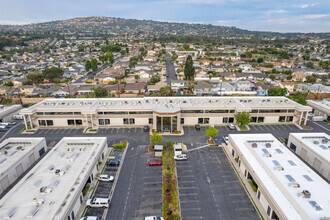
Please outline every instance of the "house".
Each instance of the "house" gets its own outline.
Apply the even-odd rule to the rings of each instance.
[[[180,80],[171,80],[170,85],[172,90],[175,91],[179,91],[188,89],[189,82],[188,81]]]
[[[221,96],[222,92],[231,92],[235,91],[235,87],[231,84],[227,82],[223,82],[214,84],[213,83],[214,91],[216,91],[218,95],[219,93]]]
[[[297,86],[294,82],[288,81],[284,81],[279,84],[283,87],[281,88],[286,88],[289,93],[292,93],[296,91],[297,87]]]
[[[306,81],[306,77],[307,75],[303,72],[294,72],[292,75],[292,80],[295,81],[299,81],[304,82]]]
[[[217,93],[216,89],[214,92],[213,87],[210,83],[204,82],[198,82],[198,83],[194,85],[194,94],[197,95],[210,95],[217,94]]]
[[[161,89],[160,88],[167,86],[167,83],[163,81],[161,81],[159,82],[154,85],[147,85],[147,91],[150,92],[157,92]]]
[[[251,91],[253,86],[252,82],[251,84],[250,81],[238,81],[234,84],[234,88],[235,87],[237,91]]]
[[[104,88],[106,88],[109,93],[115,94],[119,94],[121,91],[125,86],[124,84],[118,84],[120,83],[113,85],[105,85]]]
[[[298,90],[301,91],[307,91],[311,93],[329,93],[330,95],[330,86],[325,86],[321,84],[315,84],[311,85],[303,84],[298,84]]]
[[[125,93],[132,93],[137,94],[144,93],[145,91],[145,86],[146,84],[142,82],[140,82],[138,83],[126,84],[125,89]]]

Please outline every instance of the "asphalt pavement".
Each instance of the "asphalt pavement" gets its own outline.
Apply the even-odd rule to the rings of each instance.
[[[171,57],[170,53],[166,53],[166,73],[168,74],[167,81],[168,85],[170,85],[170,81],[173,80],[177,80],[177,78],[174,65],[172,60]]]

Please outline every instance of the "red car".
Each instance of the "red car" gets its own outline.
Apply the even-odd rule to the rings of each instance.
[[[162,165],[162,161],[160,160],[151,160],[148,162],[149,166],[161,166]]]

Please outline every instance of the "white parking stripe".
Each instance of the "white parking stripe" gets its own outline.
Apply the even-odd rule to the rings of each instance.
[[[271,130],[275,130],[273,126],[272,125],[268,125],[273,129]]]
[[[288,130],[282,125],[280,125],[283,130]]]
[[[268,125],[263,125],[263,127],[267,130],[269,130]]]
[[[258,125],[258,126],[261,130],[265,130],[260,126],[262,125]]]

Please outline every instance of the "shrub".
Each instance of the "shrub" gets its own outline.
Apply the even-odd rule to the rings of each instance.
[[[90,186],[91,185],[87,185],[83,190],[83,196],[84,196],[88,193]]]
[[[257,192],[257,186],[251,181],[249,181],[249,183],[251,187],[254,192]]]
[[[111,146],[115,149],[124,149],[124,145],[121,143],[116,143]]]

